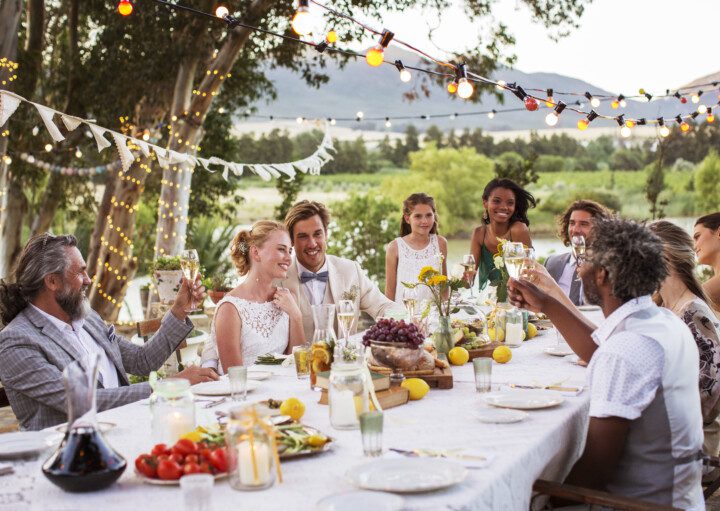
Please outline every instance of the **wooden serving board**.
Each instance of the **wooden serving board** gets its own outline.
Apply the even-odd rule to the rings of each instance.
[[[407,389],[400,387],[392,387],[388,389],[376,392],[376,396],[382,409],[388,409],[406,404],[409,400],[409,392]],[[319,404],[326,405],[328,404],[328,390],[322,390],[319,402]],[[374,407],[370,401],[370,406],[374,411]]]
[[[442,368],[435,367],[434,373],[430,375],[422,375],[414,376],[425,381],[431,388],[444,389],[449,389],[453,388],[453,376],[450,367]]]
[[[476,358],[480,358],[484,357],[490,359],[495,348],[501,345],[501,344],[494,341],[480,348],[476,349],[468,350],[470,356],[469,361],[471,361]]]

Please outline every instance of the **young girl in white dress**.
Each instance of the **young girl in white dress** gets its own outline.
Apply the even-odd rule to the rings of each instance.
[[[401,282],[417,283],[420,270],[427,265],[438,268],[440,258],[442,254],[442,273],[446,275],[447,240],[437,234],[438,217],[436,213],[434,199],[425,193],[413,193],[403,203],[403,214],[401,222],[400,236],[388,244],[386,252],[386,283],[385,294],[389,299],[401,304],[403,303],[405,286]],[[426,286],[417,286],[415,299],[420,300],[431,299],[432,295]]]
[[[274,287],[273,281],[286,279],[289,266],[292,262],[290,237],[284,225],[274,221],[265,220],[256,222],[251,229],[240,231],[235,237],[231,246],[231,257],[240,275],[248,275],[243,283],[233,289],[219,302],[212,325],[210,338],[204,348],[202,355],[202,367],[215,367],[221,375],[230,367],[240,365],[251,366],[259,355],[271,352],[290,353],[292,346],[305,343],[301,313],[295,298],[287,289]]]

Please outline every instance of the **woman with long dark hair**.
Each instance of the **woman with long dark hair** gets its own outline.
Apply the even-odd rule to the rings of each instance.
[[[511,180],[504,178],[497,178],[490,181],[486,186],[482,195],[484,211],[482,219],[484,224],[474,229],[470,249],[477,263],[479,287],[482,291],[490,280],[494,280],[499,270],[494,265],[493,257],[497,250],[498,244],[501,239],[517,242],[521,242],[528,247],[532,247],[532,241],[530,236],[529,227],[530,222],[527,216],[528,210],[536,205],[536,199],[528,192]]]
[[[403,203],[403,213],[401,221],[400,236],[388,244],[386,251],[386,284],[385,293],[388,298],[402,304],[405,287],[401,282],[409,282],[416,283],[421,269],[426,266],[440,267],[440,259],[442,258],[442,273],[446,275],[447,240],[437,234],[438,221],[434,199],[425,193],[413,193]],[[416,299],[431,299],[432,295],[425,286],[419,286],[416,290]]]
[[[708,265],[713,268],[714,275],[703,284],[704,291],[708,296],[712,303],[710,304],[716,311],[720,311],[720,212],[715,212],[704,216],[698,219],[695,224],[693,235],[695,250],[699,264]]]
[[[717,456],[720,451],[720,325],[708,303],[708,298],[695,274],[696,266],[693,241],[684,229],[670,222],[662,220],[651,223],[648,227],[663,241],[663,254],[669,272],[655,297],[657,303],[667,308],[685,322],[693,335],[699,351],[699,387],[703,417],[704,441],[703,449],[706,454]]]

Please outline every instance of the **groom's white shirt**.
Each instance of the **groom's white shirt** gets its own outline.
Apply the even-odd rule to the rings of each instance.
[[[311,305],[317,305],[323,303],[327,285],[327,282],[317,279],[312,279],[305,283],[301,284]],[[296,260],[298,275],[302,275],[303,272],[312,272],[306,268]],[[328,264],[326,259],[325,263],[316,273],[328,271]]]

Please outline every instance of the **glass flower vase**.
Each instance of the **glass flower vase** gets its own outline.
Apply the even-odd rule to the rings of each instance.
[[[450,317],[448,316],[439,316],[439,327],[433,334],[433,341],[437,350],[438,355],[443,354],[447,356],[448,352],[454,347],[453,336]]]

